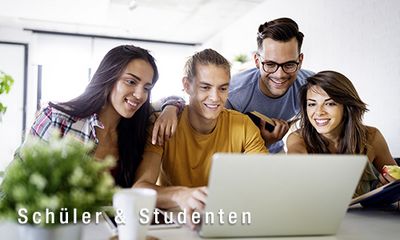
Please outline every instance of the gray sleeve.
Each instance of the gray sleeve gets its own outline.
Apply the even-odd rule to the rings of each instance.
[[[152,103],[152,107],[153,107],[155,111],[161,111],[168,105],[172,105],[177,107],[180,113],[182,112],[185,106],[185,101],[182,97],[176,96],[170,96],[165,98],[164,98],[154,103]]]
[[[234,109],[229,99],[230,98],[228,98],[225,104],[225,108],[230,109]]]

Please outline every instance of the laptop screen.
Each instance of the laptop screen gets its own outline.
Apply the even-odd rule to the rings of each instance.
[[[208,194],[200,235],[206,237],[278,236],[325,235],[335,234],[344,216],[367,161],[367,157],[359,155],[310,155],[226,154],[214,154],[210,176]]]

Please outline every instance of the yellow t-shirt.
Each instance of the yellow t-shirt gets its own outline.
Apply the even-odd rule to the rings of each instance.
[[[253,124],[249,117],[236,111],[225,109],[219,115],[215,129],[210,134],[201,134],[192,128],[189,122],[188,111],[187,105],[178,120],[177,132],[162,147],[151,144],[151,137],[147,142],[144,152],[151,152],[156,153],[162,156],[162,164],[160,174],[161,186],[180,186],[195,187],[207,185],[212,155],[217,152],[268,153],[268,151],[265,146],[259,130],[257,126]]]

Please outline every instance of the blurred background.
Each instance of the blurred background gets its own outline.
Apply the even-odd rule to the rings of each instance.
[[[152,101],[171,95],[184,96],[181,85],[182,71],[185,59],[196,51],[210,47],[224,55],[233,65],[232,74],[253,66],[253,54],[256,49],[256,35],[259,24],[280,17],[289,17],[295,20],[305,36],[302,51],[305,55],[303,68],[316,72],[329,69],[341,72],[353,81],[361,97],[368,105],[369,111],[365,117],[365,123],[379,128],[387,140],[393,157],[400,156],[400,77],[400,27],[400,2],[396,0],[339,0],[335,1],[323,0],[114,0],[0,0],[0,70],[12,76],[16,80],[9,94],[0,96],[0,102],[9,107],[0,124],[0,172],[11,161],[13,153],[24,138],[26,129],[30,127],[36,111],[44,102],[69,100],[81,93],[107,51],[120,44],[132,44],[149,49],[156,58],[160,73],[160,78],[152,93]]]

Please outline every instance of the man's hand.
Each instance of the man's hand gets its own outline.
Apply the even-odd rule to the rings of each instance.
[[[185,188],[181,190],[176,194],[176,198],[175,200],[178,204],[181,209],[186,211],[187,226],[193,230],[197,226],[191,221],[192,219],[192,215],[194,211],[196,211],[202,213],[204,212],[205,205],[207,196],[208,195],[207,191],[207,187],[199,187],[195,188]]]
[[[152,144],[155,145],[156,143],[160,146],[163,146],[164,142],[168,140],[175,132],[178,124],[177,113],[178,108],[175,106],[171,105],[167,105],[161,113],[154,124],[154,126],[152,134]]]
[[[270,132],[264,128],[266,123],[264,120],[260,119],[260,131],[263,138],[267,146],[268,146],[282,139],[288,131],[289,129],[289,125],[286,121],[279,119],[271,119],[275,122],[275,126],[274,131]]]

